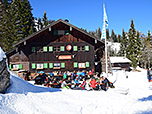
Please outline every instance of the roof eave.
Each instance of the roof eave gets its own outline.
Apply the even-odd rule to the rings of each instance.
[[[50,24],[41,30],[34,33],[19,41],[15,44],[12,46],[15,47],[29,39],[42,32],[53,26],[58,23],[61,22],[76,29],[77,30],[89,36],[90,37],[91,37],[96,40],[103,43],[104,45],[104,42],[100,40],[96,37],[88,33],[73,25],[67,22],[62,20],[63,19],[60,19]]]

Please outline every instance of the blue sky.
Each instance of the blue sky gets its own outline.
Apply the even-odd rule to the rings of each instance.
[[[48,19],[54,20],[63,19],[68,19],[70,23],[80,28],[88,29],[86,30],[89,31],[94,31],[100,27],[102,28],[103,20],[103,4],[104,2],[106,6],[106,10],[108,18],[109,24],[109,29],[111,33],[112,28],[116,34],[122,34],[122,29],[124,29],[127,33],[130,27],[131,19],[134,19],[135,29],[140,31],[146,35],[147,35],[148,30],[152,31],[152,0],[29,0],[31,5],[33,9],[32,12],[34,17],[43,17],[44,11],[46,11]]]

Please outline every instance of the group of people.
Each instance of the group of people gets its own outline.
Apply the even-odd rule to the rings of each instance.
[[[62,74],[60,71],[60,75],[58,72],[57,74],[53,73],[46,74],[44,71],[40,71],[34,78],[35,82],[35,84],[42,85],[49,87],[58,88],[62,88],[78,90],[102,90],[107,91],[108,88],[114,88],[113,82],[112,84],[105,76],[98,77],[97,75],[96,75],[90,72],[89,73],[83,72],[65,72]]]

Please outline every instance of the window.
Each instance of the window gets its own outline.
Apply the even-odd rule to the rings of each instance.
[[[53,63],[49,63],[49,68],[53,68]]]
[[[36,69],[36,64],[34,63],[32,63],[32,69]]]
[[[10,63],[9,68],[10,69],[23,69],[23,65],[21,64],[15,64],[11,65]]]
[[[79,46],[78,49],[78,51],[84,51],[84,46]]]
[[[76,62],[74,62],[74,68],[77,68],[78,67],[78,63]]]
[[[61,68],[65,68],[65,63],[61,63]]]
[[[19,64],[19,69],[23,69],[23,65],[21,64]]]
[[[49,46],[49,52],[52,52],[53,50],[53,46]]]
[[[73,46],[73,51],[78,51],[78,46]]]
[[[65,47],[64,46],[60,46],[60,51],[65,51]]]
[[[32,52],[36,52],[36,47],[32,47]]]
[[[60,69],[61,65],[60,63],[54,63],[54,64],[53,68],[56,69]]]
[[[69,35],[69,30],[65,30],[65,35]]]
[[[81,49],[81,51],[85,51],[85,46],[82,46]]]
[[[68,35],[69,34],[69,30],[54,30],[53,33],[53,35]]]
[[[44,68],[48,68],[48,63],[44,63],[43,66],[44,64]]]
[[[9,68],[11,71],[12,67],[12,64],[9,64]]]
[[[37,64],[36,67],[38,69],[43,69],[44,67],[44,65],[42,64]]]
[[[15,70],[22,69],[23,69],[23,65],[21,64],[9,64],[9,68],[10,70],[13,69],[17,69]]]
[[[58,35],[58,31],[56,30],[54,30],[53,33],[54,35]]]
[[[53,51],[56,51],[56,47],[53,47]]]
[[[78,47],[78,51],[81,51],[81,47],[79,45]]]
[[[13,68],[15,69],[19,69],[19,65],[17,64],[13,64]]]
[[[89,46],[85,46],[85,51],[89,51]]]
[[[36,47],[37,54],[38,53],[42,53],[43,52],[43,48],[41,47]]]
[[[47,46],[44,46],[43,48],[43,52],[47,52]]]
[[[85,63],[79,63],[78,66],[79,64],[79,68],[86,68]]]
[[[60,47],[53,47],[53,51],[58,52],[60,52]]]
[[[86,67],[89,67],[89,62],[86,62]]]
[[[58,35],[65,35],[65,30],[58,30]]]

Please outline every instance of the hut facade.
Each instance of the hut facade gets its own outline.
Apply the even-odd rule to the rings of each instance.
[[[93,69],[100,72],[102,71],[101,64],[101,62],[100,62],[103,56],[104,46],[104,42],[86,32],[79,28],[63,20],[59,19],[41,30],[21,40],[14,45],[14,49],[10,50],[7,54],[9,65],[9,69],[11,70],[18,71],[22,70],[31,72],[32,73],[42,70],[46,72],[61,71],[78,71],[84,70],[88,71]],[[94,65],[96,61],[98,64]]]

